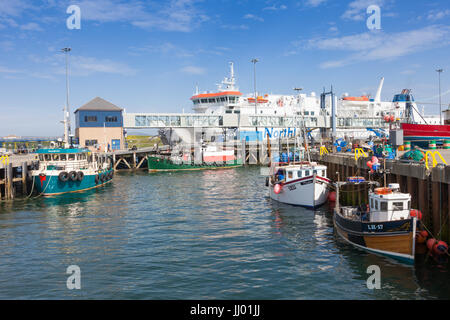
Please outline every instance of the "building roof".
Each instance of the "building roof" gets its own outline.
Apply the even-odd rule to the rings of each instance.
[[[99,97],[96,97],[76,110],[75,112],[79,111],[80,110],[86,110],[105,111],[122,111],[122,108],[119,107]]]

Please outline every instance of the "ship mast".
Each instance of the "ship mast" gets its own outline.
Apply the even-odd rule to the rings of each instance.
[[[64,123],[64,148],[69,148],[69,137],[71,129],[70,128],[70,121],[69,100],[69,89],[68,68],[68,54],[71,50],[72,49],[67,47],[60,50],[65,53],[66,75],[66,102],[64,110],[64,118],[62,122]]]

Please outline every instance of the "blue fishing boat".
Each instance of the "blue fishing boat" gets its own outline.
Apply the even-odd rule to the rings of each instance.
[[[39,168],[32,171],[32,175],[35,189],[41,194],[45,196],[56,195],[74,192],[79,192],[102,186],[109,182],[113,179],[114,171],[110,159],[104,155],[93,153],[87,149],[74,148],[60,149],[41,149],[36,152],[39,158]]]

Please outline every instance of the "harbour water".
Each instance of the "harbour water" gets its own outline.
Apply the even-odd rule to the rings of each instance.
[[[358,250],[339,240],[333,230],[331,208],[326,205],[314,211],[270,201],[258,166],[234,169],[190,172],[151,174],[145,172],[116,174],[112,183],[96,190],[54,197],[0,203],[0,299],[419,299],[450,299],[450,270],[447,264],[440,265],[423,255],[418,256],[415,266],[402,265],[391,260]],[[67,277],[66,270],[69,265],[78,265],[81,271],[81,290],[69,290],[66,285]],[[368,289],[366,283],[369,276],[366,269],[372,265],[379,265],[381,272],[381,289]]]

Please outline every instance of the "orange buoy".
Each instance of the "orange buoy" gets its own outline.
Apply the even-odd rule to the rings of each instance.
[[[393,193],[391,192],[393,191],[389,188],[385,187],[381,187],[379,188],[375,188],[375,194],[384,195]]]
[[[328,200],[331,202],[335,202],[336,200],[336,193],[337,192],[333,191],[331,192],[330,192],[328,196]]]
[[[410,212],[410,217],[417,217],[418,220],[421,220],[422,218],[422,212],[419,210],[415,209],[411,209]]]
[[[274,188],[274,192],[275,194],[279,194],[281,192],[282,188],[283,187],[279,184],[275,184]]]
[[[426,242],[427,248],[428,248],[431,253],[433,250],[434,245],[437,243],[436,239],[432,238],[431,238]]]
[[[421,244],[426,242],[426,240],[428,236],[428,232],[424,230],[422,231],[418,233],[417,232],[416,238],[416,242]]]

